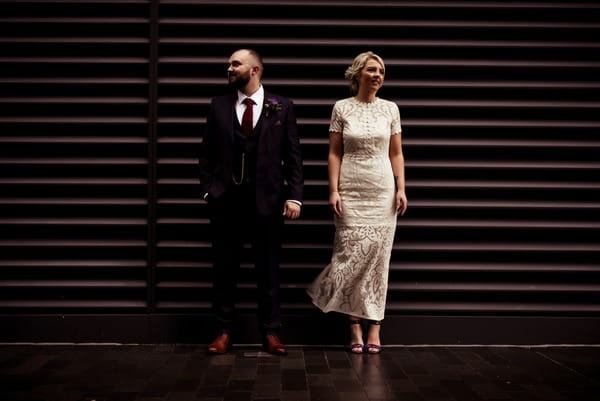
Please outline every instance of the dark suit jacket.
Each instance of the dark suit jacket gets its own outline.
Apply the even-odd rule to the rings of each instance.
[[[285,200],[291,199],[301,201],[303,196],[303,182],[302,159],[293,104],[290,100],[264,91],[265,104],[269,99],[276,99],[281,105],[281,110],[271,111],[267,118],[265,105],[260,118],[263,124],[256,124],[260,129],[257,148],[256,184],[256,200],[257,210],[260,215],[274,215],[282,213]],[[234,128],[237,118],[234,107],[237,100],[237,91],[233,94],[217,97],[212,100],[206,124],[199,160],[202,193],[208,193],[209,200],[217,200],[234,185],[232,178]]]

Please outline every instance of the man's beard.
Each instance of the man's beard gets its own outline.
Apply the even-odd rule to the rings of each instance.
[[[234,76],[232,76],[236,79],[231,80],[231,74],[228,78],[229,86],[235,89],[240,89],[246,86],[250,80],[250,73],[248,72],[245,74],[237,74]]]

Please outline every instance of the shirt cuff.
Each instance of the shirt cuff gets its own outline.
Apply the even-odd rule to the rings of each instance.
[[[297,200],[286,200],[286,202],[291,202],[296,204],[300,206],[302,206],[302,202],[301,202]]]

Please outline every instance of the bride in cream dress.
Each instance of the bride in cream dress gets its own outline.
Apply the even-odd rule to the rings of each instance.
[[[379,335],[381,321],[384,317],[388,280],[389,265],[395,232],[397,215],[403,215],[407,207],[404,178],[404,162],[401,143],[401,127],[399,111],[395,103],[375,97],[383,83],[385,72],[383,59],[369,51],[357,56],[346,72],[346,78],[350,80],[353,97],[337,101],[333,109],[329,131],[330,137],[328,164],[330,198],[329,204],[333,211],[336,231],[331,261],[310,286],[307,291],[315,305],[325,312],[335,311],[349,316],[351,332],[351,353],[378,353],[382,350]],[[363,340],[361,318],[369,322],[366,346]]]

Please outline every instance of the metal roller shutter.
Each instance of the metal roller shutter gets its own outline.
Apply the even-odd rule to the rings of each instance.
[[[596,1],[424,2],[386,1],[95,1],[3,1],[0,7],[0,312],[5,322],[32,322],[30,328],[54,327],[56,338],[162,341],[203,341],[202,332],[210,311],[210,243],[207,210],[197,191],[196,158],[210,98],[225,92],[226,58],[238,47],[253,47],[263,54],[266,65],[264,86],[295,101],[305,163],[306,200],[302,219],[286,224],[282,271],[283,309],[292,343],[322,341],[298,330],[314,320],[328,324],[311,305],[303,289],[329,261],[333,236],[332,219],[327,204],[327,129],[333,101],[349,95],[343,72],[357,53],[371,49],[386,60],[387,76],[380,96],[397,102],[402,114],[409,211],[399,222],[392,259],[387,314],[387,342],[456,341],[589,341],[600,333],[600,159],[600,79],[600,6]],[[239,307],[245,313],[241,325],[252,330],[255,303],[252,265],[245,263],[240,276]],[[122,322],[134,335],[115,328],[108,334],[78,334],[73,325],[100,317],[101,323]],[[14,330],[4,337],[45,338],[29,329]],[[68,330],[42,318],[71,316]],[[538,332],[519,333],[519,328],[536,321]],[[495,332],[499,326],[512,333],[502,337]],[[474,328],[481,329],[479,336],[463,335]]]

